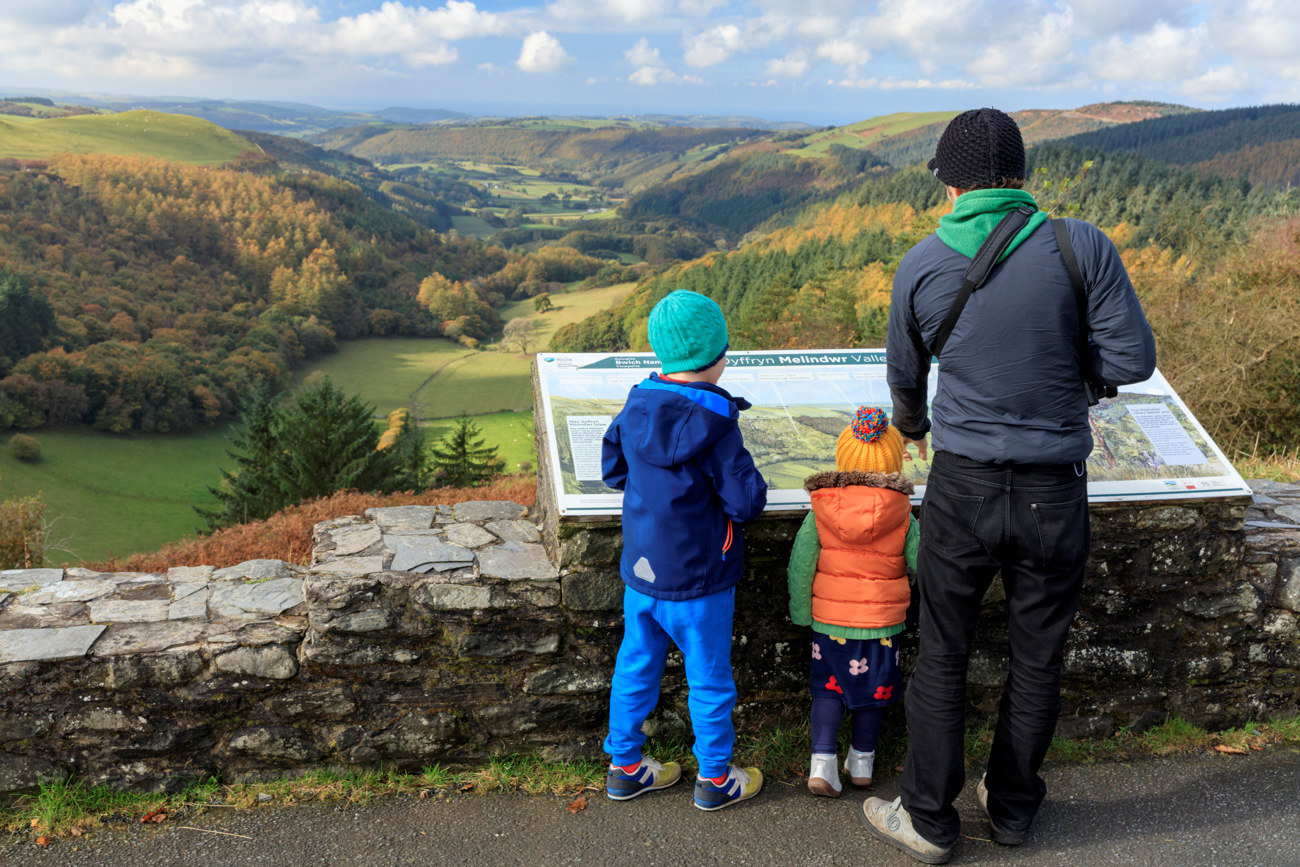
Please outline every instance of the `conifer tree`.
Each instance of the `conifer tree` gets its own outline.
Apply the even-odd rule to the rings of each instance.
[[[393,456],[386,450],[377,450],[379,435],[372,420],[373,407],[364,403],[356,396],[347,397],[326,378],[300,389],[293,402],[280,413],[273,426],[279,454],[273,470],[275,481],[287,505],[349,489],[365,491],[388,490],[395,472]]]
[[[217,499],[218,508],[210,510],[195,508],[208,524],[208,530],[265,518],[281,509],[282,497],[272,475],[272,468],[277,462],[278,450],[274,429],[277,411],[269,384],[263,382],[244,403],[240,410],[245,425],[230,436],[231,449],[225,453],[234,461],[236,469],[229,471],[221,470],[222,480],[218,487],[208,487],[209,492]]]
[[[466,416],[460,416],[455,428],[430,447],[435,483],[440,486],[467,487],[480,485],[502,472],[505,463],[499,458],[497,447],[484,444],[478,426]]]
[[[371,418],[373,408],[355,396],[347,397],[326,378],[300,388],[292,402],[278,406],[267,387],[260,388],[244,408],[245,427],[230,438],[235,450],[227,451],[238,469],[222,473],[222,486],[210,489],[220,508],[200,511],[211,530],[234,524],[263,519],[293,504],[347,489],[385,492],[410,487],[408,474],[401,468],[396,450],[377,448],[379,436]]]

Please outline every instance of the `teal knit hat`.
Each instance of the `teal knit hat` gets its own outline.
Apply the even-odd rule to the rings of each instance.
[[[727,326],[720,307],[711,298],[686,290],[676,290],[661,299],[651,311],[648,324],[648,335],[651,347],[661,364],[664,374],[705,369],[720,360],[728,345]]]

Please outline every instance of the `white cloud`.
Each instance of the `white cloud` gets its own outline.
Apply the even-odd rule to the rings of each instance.
[[[716,26],[700,33],[687,37],[684,41],[686,49],[682,57],[688,65],[695,67],[708,67],[722,63],[735,52],[743,48],[742,32],[734,23]]]
[[[127,53],[114,58],[109,67],[112,74],[132,78],[167,80],[179,78],[187,78],[195,74],[197,70],[194,64],[185,57],[168,56],[146,51]]]
[[[360,55],[381,55],[395,51],[430,50],[423,47],[432,42],[452,41],[475,36],[498,35],[504,31],[504,22],[496,14],[479,12],[474,3],[449,0],[444,7],[433,10],[422,7],[411,7],[399,2],[385,2],[377,10],[339,19],[332,26],[334,47],[346,53]],[[436,47],[435,52],[444,50]]]
[[[523,71],[531,73],[555,71],[573,62],[573,58],[565,51],[559,40],[544,31],[537,31],[527,35],[523,41],[519,57],[516,62],[517,67]]]
[[[631,48],[624,52],[625,58],[634,66],[640,67],[649,66],[663,66],[659,50],[650,48],[647,38],[642,38]]]
[[[1091,72],[1101,79],[1123,81],[1158,82],[1182,81],[1204,68],[1209,50],[1209,32],[1204,24],[1188,28],[1177,28],[1161,22],[1150,30],[1129,40],[1113,36],[1093,50]]]
[[[975,75],[982,84],[992,87],[1006,87],[1039,85],[1055,80],[1076,61],[1073,56],[1074,34],[1074,13],[1067,7],[1064,12],[1043,16],[1034,27],[1015,29],[1013,38],[987,47],[979,57],[969,64],[968,70]]]
[[[816,57],[827,59],[839,66],[850,68],[855,68],[869,60],[871,56],[870,51],[850,39],[844,38],[839,38],[820,43],[816,49]]]
[[[1229,65],[1212,68],[1201,75],[1185,82],[1180,91],[1193,98],[1214,101],[1225,100],[1249,88],[1251,78],[1239,69]]]
[[[810,64],[805,54],[801,51],[797,51],[782,58],[774,58],[767,61],[764,68],[767,75],[791,78],[799,78],[806,74],[809,68]]]
[[[638,69],[631,74],[628,79],[632,83],[643,86],[652,86],[664,84],[681,84],[685,83],[702,84],[703,80],[697,76],[685,75],[680,75],[665,67],[646,66]]]
[[[611,21],[625,23],[635,23],[655,20],[670,15],[674,10],[674,3],[669,0],[588,0],[559,0],[547,6],[547,12],[558,21],[573,21],[590,23],[594,21]]]

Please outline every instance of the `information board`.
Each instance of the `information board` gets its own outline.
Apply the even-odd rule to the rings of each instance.
[[[883,350],[730,351],[720,386],[754,404],[739,416],[744,442],[770,487],[767,511],[800,511],[810,506],[802,481],[812,473],[835,469],[835,442],[860,405],[875,406],[890,414],[892,408]],[[1250,494],[1250,489],[1158,370],[1147,382],[1122,387],[1116,398],[1106,399],[1089,411],[1095,448],[1088,460],[1090,501],[1153,500]],[[588,354],[538,354],[537,369],[546,427],[550,469],[560,516],[619,515],[622,495],[601,482],[601,444],[605,429],[622,408],[629,390],[659,368],[653,353]],[[915,502],[920,502],[930,464],[909,447],[903,473],[916,484]],[[932,367],[929,394],[935,395],[937,364]]]

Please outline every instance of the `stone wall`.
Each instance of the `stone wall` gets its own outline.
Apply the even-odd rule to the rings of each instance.
[[[619,524],[554,522],[544,490],[536,510],[502,502],[376,509],[317,525],[310,566],[256,560],[225,568],[173,568],[165,574],[97,573],[78,568],[0,572],[0,792],[16,791],[61,773],[122,787],[174,790],[197,776],[250,780],[320,766],[394,766],[406,769],[480,762],[489,756],[525,751],[556,759],[600,755],[610,671],[620,635]],[[1257,482],[1255,499],[1111,505],[1094,509],[1094,554],[1084,600],[1068,648],[1063,733],[1094,736],[1175,713],[1211,726],[1300,711],[1300,486]],[[784,568],[798,518],[769,516],[746,528],[747,578],[740,591],[734,639],[738,726],[753,730],[804,706],[807,633],[787,622]],[[1005,635],[995,586],[988,599],[971,677],[972,720],[990,714],[1005,670]],[[686,734],[685,685],[679,658],[669,662],[660,709],[650,724],[656,733]]]

